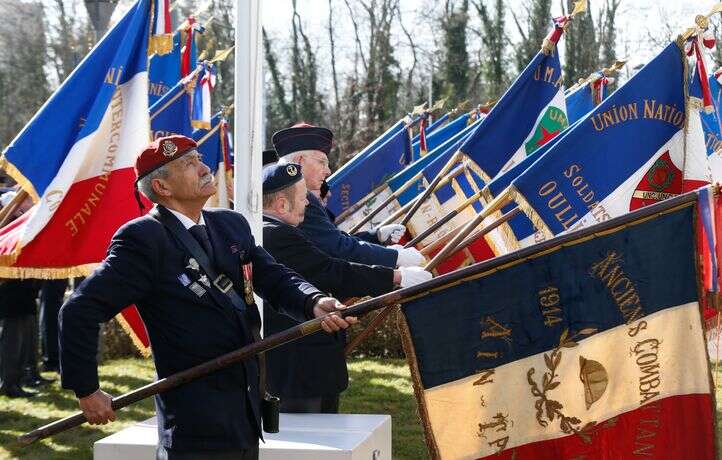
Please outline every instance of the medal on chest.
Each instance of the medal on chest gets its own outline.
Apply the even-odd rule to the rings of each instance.
[[[253,292],[253,288],[252,279],[253,275],[252,270],[252,262],[241,265],[244,283],[244,292],[245,302],[249,305],[253,305],[255,302]]]

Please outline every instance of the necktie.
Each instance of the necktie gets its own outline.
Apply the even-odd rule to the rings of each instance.
[[[203,225],[195,225],[191,227],[190,226],[189,231],[192,235],[198,242],[202,248],[203,248],[211,262],[213,261],[213,253],[212,248],[206,227]]]

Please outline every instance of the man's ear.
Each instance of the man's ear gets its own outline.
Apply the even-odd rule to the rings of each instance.
[[[158,178],[154,178],[151,182],[151,186],[153,190],[157,196],[167,197],[171,195],[171,190],[167,187],[167,183],[162,179]]]

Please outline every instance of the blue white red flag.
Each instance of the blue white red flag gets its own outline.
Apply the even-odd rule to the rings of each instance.
[[[722,101],[722,86],[719,81],[722,71],[718,71],[709,77],[709,86],[711,94],[712,104],[713,110],[707,112],[703,111],[700,114],[704,135],[705,145],[713,182],[718,183],[722,182],[722,126],[720,122],[720,109]],[[697,79],[692,78],[690,85],[690,96],[701,97],[701,89]]]
[[[204,61],[195,80],[195,86],[192,99],[191,124],[195,129],[205,129],[207,130],[211,128],[211,95],[216,83],[216,70],[214,65]]]
[[[357,163],[361,161],[372,152],[379,148],[385,142],[402,130],[406,130],[408,124],[412,121],[409,117],[405,117],[397,122],[383,133],[334,172],[331,176],[327,178],[327,183],[332,194],[336,194],[340,192],[340,182],[347,174],[355,168]]]
[[[436,129],[431,129],[433,126],[426,129],[426,134],[427,152],[430,152],[466,128],[472,122],[480,116],[475,112],[469,113],[465,113],[443,126]],[[421,157],[421,150],[418,138],[414,139],[412,145],[414,161]]]
[[[333,213],[338,215],[374,190],[382,186],[384,182],[411,163],[411,139],[409,129],[405,127],[397,131],[378,147],[366,155],[344,174],[336,177],[332,187],[329,182],[331,193],[326,206]]]
[[[16,277],[57,278],[88,274],[94,265],[103,259],[111,237],[120,226],[139,214],[133,191],[135,158],[149,141],[147,60],[149,50],[150,0],[139,0],[129,11],[98,43],[3,152],[0,164],[36,202],[33,209],[0,231],[0,277]]]
[[[496,104],[476,131],[461,147],[460,151],[474,163],[474,169],[484,181],[488,182],[499,173],[507,170],[548,142],[564,130],[568,125],[561,68],[557,51],[553,49],[550,54],[540,51],[517,78]]]
[[[198,150],[202,155],[202,161],[209,167],[216,178],[218,192],[209,200],[208,207],[224,207],[228,208],[232,199],[233,171],[233,149],[229,124],[223,113],[219,112],[212,118],[210,130],[198,129],[194,131],[192,137],[198,144]]]
[[[363,199],[363,205],[344,218],[339,224],[339,228],[345,231],[349,231],[379,204],[385,200],[397,191],[402,189],[405,184],[412,179],[434,160],[444,155],[447,161],[454,152],[458,150],[461,141],[474,129],[476,125],[468,127],[431,151],[426,155],[397,173],[386,182],[386,186],[371,196]],[[424,183],[421,179],[416,184],[412,185],[401,192],[395,200],[375,216],[362,230],[374,227],[388,217],[400,207],[404,205],[417,196],[420,191],[424,189]]]
[[[596,105],[594,102],[594,95],[592,91],[592,87],[588,84],[584,84],[567,92],[565,96],[565,100],[569,124],[572,124],[576,121],[584,116],[592,110],[593,110]]]
[[[182,56],[185,55],[191,69],[195,69],[197,61],[197,46],[195,40],[191,40],[189,49],[182,52],[181,39],[181,32],[176,32],[173,36],[173,47],[170,53],[163,55],[153,55],[150,61],[149,72],[149,105],[153,106],[158,99],[171,89],[176,83],[182,79],[181,70],[181,66]]]
[[[525,172],[514,179],[508,191],[537,229],[548,237],[574,227],[587,226],[676,195],[704,184],[707,170],[700,118],[697,110],[687,110],[684,82],[686,59],[678,46],[673,42],[639,72],[570,130],[545,154],[539,157]]]
[[[509,257],[472,266],[466,279],[439,286],[402,304],[400,326],[431,458],[517,459],[604,458],[716,458],[713,387],[700,314],[695,256],[695,200],[683,204],[654,206],[660,211],[641,217],[627,216],[616,225],[597,226]]]
[[[205,65],[200,63],[195,70],[178,82],[168,91],[149,109],[153,139],[174,134],[178,134],[191,137],[193,132],[192,117],[192,111],[194,103],[194,96]]]

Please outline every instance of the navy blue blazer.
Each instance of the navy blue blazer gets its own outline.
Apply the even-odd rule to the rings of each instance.
[[[158,377],[162,378],[191,367],[251,343],[251,323],[257,316],[255,305],[242,313],[231,305],[214,301],[201,281],[202,274],[193,264],[180,242],[155,218],[147,215],[128,222],[113,236],[106,258],[97,270],[80,285],[59,312],[62,387],[74,390],[78,397],[87,396],[98,388],[96,354],[99,323],[108,321],[129,304],[135,304],[146,325],[151,343]],[[241,449],[256,445],[261,434],[258,386],[259,375],[257,360],[248,360],[156,396],[160,445],[176,450],[214,450]],[[253,285],[254,291],[297,321],[308,320],[309,307],[320,292],[289,269],[279,264],[262,248],[256,245],[247,222],[238,212],[218,209],[202,211],[211,241],[216,270],[230,277],[239,295],[243,298],[243,278],[240,265],[251,261],[253,265]],[[172,216],[166,209],[158,209]]]
[[[395,268],[397,259],[397,251],[365,240],[369,238],[367,234],[362,237],[352,236],[339,230],[330,219],[319,199],[309,191],[308,196],[309,205],[306,207],[304,220],[298,227],[317,247],[333,257],[367,265],[380,265]]]

